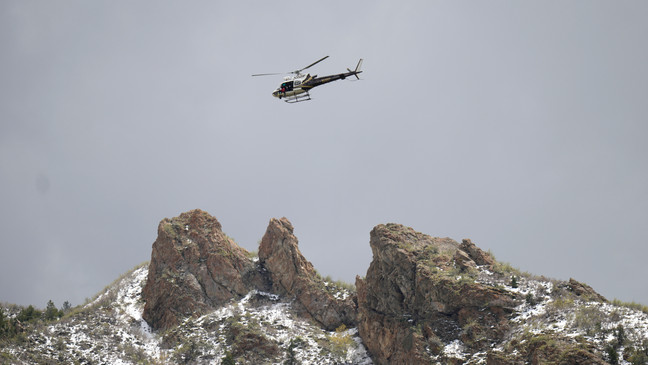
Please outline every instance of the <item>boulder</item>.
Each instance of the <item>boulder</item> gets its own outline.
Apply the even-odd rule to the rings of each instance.
[[[470,257],[467,253],[461,250],[457,250],[454,255],[453,258],[455,260],[455,264],[462,270],[460,271],[468,271],[472,269],[476,269],[477,265],[476,264]]]
[[[484,265],[492,267],[495,263],[495,259],[489,253],[485,252],[478,247],[469,239],[463,239],[460,245],[460,249],[468,254],[468,255],[476,264],[481,266]]]

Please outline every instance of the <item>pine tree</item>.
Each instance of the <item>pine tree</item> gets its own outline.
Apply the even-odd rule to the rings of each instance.
[[[4,336],[8,331],[8,321],[5,320],[4,311],[5,310],[0,308],[0,338]]]
[[[298,345],[299,341],[294,340],[296,339],[291,339],[287,352],[288,356],[287,360],[284,363],[284,365],[298,365],[299,363],[296,357],[295,349]]]
[[[624,345],[626,339],[624,327],[620,324],[619,324],[616,330],[616,341],[617,339],[616,347],[618,348]]]
[[[619,363],[619,356],[617,350],[614,346],[608,345],[606,349],[606,351],[608,355],[609,363],[613,365],[618,365]]]
[[[513,288],[518,288],[518,280],[516,276],[512,276],[511,282],[510,286]]]
[[[47,304],[46,309],[44,315],[45,319],[49,321],[55,320],[58,316],[58,310],[54,304],[52,300],[49,300]]]
[[[28,306],[28,307],[22,310],[21,311],[16,318],[17,318],[18,321],[23,322],[28,322],[32,320],[40,318],[42,313],[38,310],[37,310],[31,305]]]

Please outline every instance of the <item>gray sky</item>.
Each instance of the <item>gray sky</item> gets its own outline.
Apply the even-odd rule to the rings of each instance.
[[[609,298],[648,303],[648,248],[645,231],[648,221],[648,46],[648,2],[639,1],[506,1],[474,2],[452,1],[203,2],[149,1],[7,1],[0,4],[0,301],[44,307],[47,301],[81,303],[135,265],[149,259],[159,220],[197,207],[210,212],[242,247],[255,251],[270,218],[286,216],[294,223],[302,251],[321,273],[353,283],[355,275],[364,275],[371,259],[369,232],[378,223],[398,222],[434,236],[469,239],[522,270],[560,279],[574,278],[587,283]],[[342,72],[364,58],[363,82],[339,81],[313,90],[313,101],[290,105],[275,99],[270,94],[282,77],[251,78],[250,74],[288,71],[303,67],[326,55],[331,57],[308,71],[322,75]]]

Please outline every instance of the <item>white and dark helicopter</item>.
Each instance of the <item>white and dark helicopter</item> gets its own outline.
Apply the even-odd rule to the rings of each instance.
[[[316,75],[302,74],[303,71],[328,58],[330,56],[326,56],[303,68],[288,73],[293,75],[284,77],[284,82],[276,89],[272,93],[272,95],[289,103],[294,103],[304,101],[311,100],[309,92],[312,88],[337,80],[343,80],[347,77],[354,76],[360,81],[358,74],[362,73],[360,68],[364,59],[360,59],[354,71],[347,68],[348,72],[320,77]],[[283,73],[267,73],[263,74],[255,74],[251,76],[259,76],[278,75]]]

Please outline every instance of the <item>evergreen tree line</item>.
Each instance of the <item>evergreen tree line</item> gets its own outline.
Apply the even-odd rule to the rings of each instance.
[[[10,318],[4,313],[4,309],[0,307],[0,339],[5,338],[12,338],[19,334],[24,330],[24,326],[29,323],[39,321],[51,321],[58,320],[71,310],[71,304],[67,301],[65,301],[60,309],[57,309],[53,301],[49,300],[44,311],[39,310],[30,305],[28,307],[24,308],[14,317]]]

